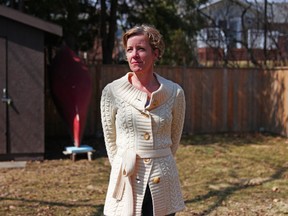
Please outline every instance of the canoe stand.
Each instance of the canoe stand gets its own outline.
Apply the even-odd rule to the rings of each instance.
[[[71,158],[74,162],[76,159],[76,155],[79,154],[87,153],[88,160],[91,161],[92,161],[92,156],[95,151],[91,146],[86,145],[82,145],[78,147],[72,146],[66,147],[65,151],[63,151],[63,154],[66,155],[70,155]]]

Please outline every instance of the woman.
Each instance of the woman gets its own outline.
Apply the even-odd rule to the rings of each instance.
[[[131,71],[121,78],[107,85],[103,90],[101,100],[101,118],[108,157],[111,164],[111,172],[104,210],[104,215],[110,216],[119,215],[125,216],[140,215],[147,216],[152,215],[159,216],[172,215],[184,209],[184,202],[182,197],[177,168],[173,157],[178,147],[182,133],[185,111],[185,99],[183,90],[179,85],[162,77],[154,72],[154,63],[162,57],[165,46],[161,35],[158,30],[151,26],[143,25],[132,28],[123,35],[123,44],[126,51],[126,55]]]

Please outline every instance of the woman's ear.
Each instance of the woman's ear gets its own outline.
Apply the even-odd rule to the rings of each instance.
[[[159,49],[154,49],[153,52],[154,52],[155,60],[159,60]]]

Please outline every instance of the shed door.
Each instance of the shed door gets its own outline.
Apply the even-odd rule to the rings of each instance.
[[[32,42],[30,47],[23,46],[24,42],[21,41],[16,43],[0,36],[0,109],[0,159],[12,159],[19,160],[33,154],[35,159],[39,156],[40,159],[44,151],[44,76],[43,67],[44,63],[43,52],[41,44],[43,44],[42,36],[40,35],[35,46]],[[27,40],[28,37],[22,37]],[[10,98],[11,103],[8,102]]]
[[[8,145],[11,151],[8,153],[15,154],[31,154],[44,153],[44,68],[43,37],[41,33],[37,34],[37,31],[32,34],[32,30],[22,30],[22,36],[26,35],[24,42],[29,45],[23,47],[20,42],[16,43],[9,41],[8,46],[8,70],[7,77],[8,92],[9,96],[12,100],[12,104],[8,106],[9,124],[9,143]],[[32,35],[36,35],[36,37],[32,37]]]
[[[2,154],[6,153],[7,144],[6,137],[6,105],[3,101],[2,103],[3,92],[3,88],[4,90],[6,86],[6,75],[7,77],[6,70],[6,57],[7,59],[6,52],[6,39],[2,37],[0,37],[0,82],[0,95],[1,99],[0,104],[0,154]]]

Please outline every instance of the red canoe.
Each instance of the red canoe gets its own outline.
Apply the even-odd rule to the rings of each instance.
[[[89,71],[87,67],[81,59],[67,46],[63,46],[56,55],[52,63],[50,73],[49,71],[50,79],[50,83],[52,95],[56,106],[64,120],[67,124],[70,132],[73,137],[74,145],[77,147],[80,147],[84,131],[90,102],[92,93],[92,79]]]

